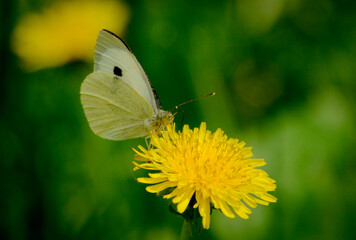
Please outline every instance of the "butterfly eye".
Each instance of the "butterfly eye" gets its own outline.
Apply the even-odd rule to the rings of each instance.
[[[113,73],[118,76],[122,77],[122,71],[119,67],[115,66],[113,70]]]

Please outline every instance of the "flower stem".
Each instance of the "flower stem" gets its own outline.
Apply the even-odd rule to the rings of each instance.
[[[191,227],[191,222],[189,222],[186,220],[184,220],[181,233],[180,240],[185,240],[190,239],[190,235],[191,235],[190,231]]]
[[[196,224],[193,223],[195,222],[184,220],[182,228],[181,237],[180,235],[180,240],[200,240],[200,230]]]

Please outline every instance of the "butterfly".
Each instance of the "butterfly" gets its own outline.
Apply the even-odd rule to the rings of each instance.
[[[174,117],[170,111],[164,111],[155,90],[144,71],[126,43],[113,33],[107,30],[100,30],[96,43],[94,59],[94,72],[88,75],[83,82],[80,89],[81,101],[85,115],[93,132],[103,138],[113,140],[122,140],[150,136],[152,132],[160,133],[172,122]]]

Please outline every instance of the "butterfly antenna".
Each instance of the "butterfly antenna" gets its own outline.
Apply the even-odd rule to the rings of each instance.
[[[198,98],[187,101],[176,106],[171,110],[170,111],[176,110],[183,105],[184,105],[191,102],[207,97],[214,96],[215,94],[215,92],[211,93],[207,95],[200,97],[198,97]]]

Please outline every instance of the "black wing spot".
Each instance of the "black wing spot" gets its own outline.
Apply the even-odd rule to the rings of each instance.
[[[118,68],[120,67],[115,66],[113,70],[113,73],[118,76],[121,77],[122,77],[122,69]]]

